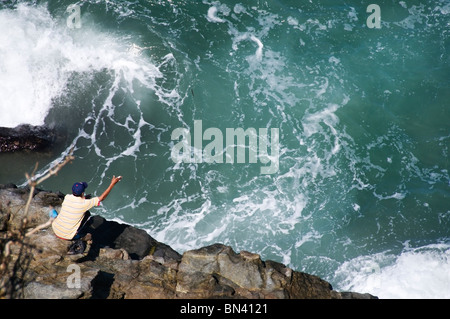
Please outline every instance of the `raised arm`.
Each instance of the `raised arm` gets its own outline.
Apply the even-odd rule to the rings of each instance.
[[[101,201],[105,200],[108,195],[111,191],[114,186],[122,179],[122,176],[117,177],[113,176],[113,177],[110,184],[106,190],[99,196],[99,200]]]

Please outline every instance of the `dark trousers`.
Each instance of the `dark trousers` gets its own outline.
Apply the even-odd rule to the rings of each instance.
[[[78,229],[76,234],[73,238],[73,240],[77,240],[85,236],[87,232],[89,225],[90,225],[89,220],[91,216],[91,213],[88,211],[86,211],[84,215],[79,228]]]

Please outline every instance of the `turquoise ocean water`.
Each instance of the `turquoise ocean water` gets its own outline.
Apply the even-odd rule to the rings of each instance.
[[[69,194],[73,181],[88,181],[90,192],[98,195],[107,187],[112,175],[123,175],[123,180],[95,213],[145,229],[152,236],[180,252],[219,242],[287,264],[291,268],[320,276],[338,289],[372,293],[382,298],[450,298],[450,104],[450,0],[387,1],[219,0],[160,0],[4,1],[0,2],[0,126],[13,127],[22,123],[53,126],[65,140],[51,151],[41,154],[0,154],[0,183],[25,184],[24,172],[32,172],[35,162],[39,162],[38,176],[44,174],[74,146],[75,161],[40,187]],[[227,163],[226,129],[278,129],[278,155],[267,149],[272,164],[277,163],[277,172],[263,175],[261,168],[271,164],[250,161],[250,151],[261,152],[261,145],[251,145],[249,137],[244,144],[247,158],[240,162]],[[196,157],[212,141],[200,133],[200,144],[194,144],[194,121],[201,121],[203,133],[210,128],[222,133],[215,154],[223,161],[173,161],[172,153],[180,138],[171,136],[178,127],[192,134],[191,155]],[[370,4],[379,5],[380,28],[372,27]],[[273,134],[266,142],[275,141]]]

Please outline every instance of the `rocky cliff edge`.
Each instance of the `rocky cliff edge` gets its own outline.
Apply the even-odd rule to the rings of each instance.
[[[280,263],[269,260],[263,261],[258,254],[245,251],[237,253],[230,247],[219,243],[186,252],[180,254],[167,245],[156,240],[143,230],[128,225],[106,220],[96,215],[91,226],[92,240],[83,254],[68,255],[67,250],[70,242],[55,237],[50,226],[26,237],[25,246],[17,242],[10,245],[10,259],[3,271],[6,284],[6,295],[14,298],[39,299],[63,298],[76,299],[101,298],[116,299],[167,299],[246,298],[257,299],[264,298],[287,299],[368,299],[377,298],[369,294],[335,291],[329,283],[316,276],[294,270]],[[9,231],[19,228],[24,217],[24,209],[29,194],[27,188],[18,188],[14,185],[0,185],[0,237],[3,241]],[[36,190],[27,217],[27,228],[31,229],[49,221],[49,207],[54,206],[58,212],[64,195],[60,193]]]

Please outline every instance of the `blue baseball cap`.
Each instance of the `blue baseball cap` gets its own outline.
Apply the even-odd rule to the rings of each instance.
[[[78,196],[80,196],[85,190],[88,186],[89,185],[85,182],[78,182],[74,184],[72,188],[73,195]]]

